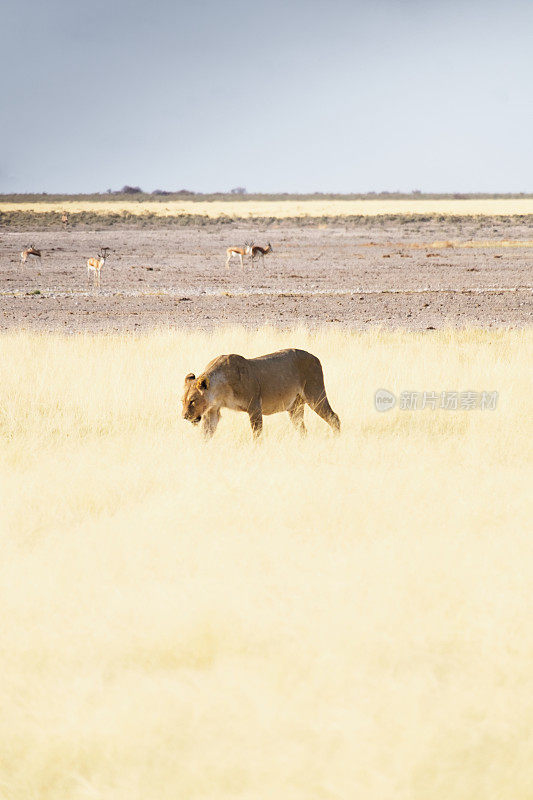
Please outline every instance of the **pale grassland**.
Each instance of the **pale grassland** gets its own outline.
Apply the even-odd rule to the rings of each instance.
[[[266,217],[280,218],[338,216],[366,216],[419,214],[470,215],[525,215],[533,213],[533,198],[513,199],[497,198],[493,199],[470,199],[458,200],[450,199],[420,200],[412,199],[384,200],[380,199],[372,200],[247,200],[233,201],[223,200],[207,201],[173,200],[165,201],[113,200],[62,201],[54,202],[41,201],[21,202],[0,201],[0,212],[61,212],[65,210],[71,213],[88,212],[99,214],[124,213],[140,215],[149,213],[161,216],[200,215],[215,218],[226,216],[231,218]]]
[[[524,331],[314,333],[232,329],[213,334],[167,331],[134,337],[9,334],[0,338],[1,522],[0,796],[12,800],[217,800],[221,799],[324,800],[525,800],[533,797],[533,675],[531,483],[532,402],[527,370],[532,358],[533,333]],[[214,440],[204,447],[196,430],[176,416],[183,375],[222,351],[253,355],[287,345],[304,346],[322,357],[330,401],[343,420],[342,437],[335,439],[321,420],[306,411],[310,436],[300,442],[285,415],[267,418],[263,446],[252,445],[246,416],[226,412]],[[496,411],[373,411],[373,393],[377,389],[497,389],[501,397]]]

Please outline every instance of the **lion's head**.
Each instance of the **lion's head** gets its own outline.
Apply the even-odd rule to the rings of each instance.
[[[206,395],[209,385],[209,377],[201,377],[197,379],[193,373],[189,373],[185,378],[184,391],[182,402],[182,417],[196,425],[199,423],[208,406]]]

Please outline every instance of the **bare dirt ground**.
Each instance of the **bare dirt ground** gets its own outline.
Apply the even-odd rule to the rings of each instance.
[[[292,326],[299,323],[310,327],[331,324],[359,328],[379,325],[421,330],[454,326],[530,326],[533,321],[531,228],[511,218],[475,218],[460,220],[380,221],[360,227],[337,224],[306,227],[275,225],[255,227],[249,222],[220,226],[161,228],[116,227],[98,230],[1,231],[0,236],[0,329],[18,328],[66,331],[130,331],[163,326],[212,328],[221,324]],[[270,241],[275,252],[243,271],[236,260],[225,270],[225,249],[251,239],[263,245]],[[112,253],[103,270],[100,291],[87,284],[86,259],[96,254],[100,246],[110,246]],[[19,261],[19,251],[33,242],[43,252],[42,264],[34,259],[23,267]]]

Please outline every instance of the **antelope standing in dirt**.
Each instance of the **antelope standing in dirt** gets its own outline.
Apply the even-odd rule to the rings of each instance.
[[[100,253],[97,258],[90,258],[87,262],[87,278],[89,281],[91,272],[93,272],[93,285],[99,288],[100,286],[100,272],[106,261],[108,256],[109,247],[102,247]]]
[[[67,212],[63,212],[61,217],[61,221],[64,228],[67,228],[69,220]]]
[[[37,258],[41,259],[41,251],[35,248],[33,244],[27,248],[20,252],[20,260],[21,264],[25,264],[29,256],[33,256]]]
[[[264,260],[264,256],[273,251],[270,241],[266,248],[260,247],[262,246],[252,245],[251,252],[251,259],[252,263],[257,256],[261,256],[263,262]]]
[[[251,255],[253,247],[253,242],[246,242],[243,247],[229,247],[226,252],[227,254],[226,264],[226,268],[229,268],[229,263],[232,257],[240,258],[241,268],[244,266],[243,261],[243,257],[246,256]]]

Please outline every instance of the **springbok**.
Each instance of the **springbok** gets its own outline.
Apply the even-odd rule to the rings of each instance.
[[[68,215],[66,211],[65,210],[62,214],[61,219],[62,224],[65,229],[66,227],[67,229],[69,220]]]
[[[20,260],[21,264],[25,264],[29,256],[33,256],[37,258],[41,259],[41,251],[35,248],[33,244],[27,248],[20,252]]]
[[[252,264],[256,256],[260,256],[264,262],[264,256],[269,253],[273,252],[273,248],[269,242],[266,248],[261,247],[254,244],[251,249],[251,258]]]
[[[227,254],[226,264],[226,268],[229,268],[229,263],[232,257],[236,257],[240,258],[241,268],[243,267],[243,257],[246,256],[251,255],[253,247],[253,242],[245,242],[244,247],[229,247],[226,252]]]
[[[100,272],[105,263],[108,256],[109,247],[102,247],[100,253],[97,258],[90,258],[87,262],[87,279],[89,280],[91,272],[93,272],[93,285],[100,287]]]

